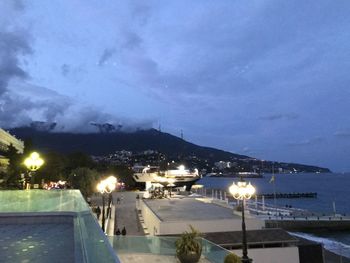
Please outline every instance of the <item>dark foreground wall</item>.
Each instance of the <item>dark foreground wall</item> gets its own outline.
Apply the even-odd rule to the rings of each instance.
[[[307,244],[302,244],[298,245],[300,263],[324,263],[323,249],[321,244],[315,243],[311,243]]]

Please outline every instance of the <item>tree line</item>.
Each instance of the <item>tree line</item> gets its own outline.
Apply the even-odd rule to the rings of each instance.
[[[130,168],[124,165],[115,165],[104,162],[96,162],[88,155],[82,152],[75,152],[67,154],[57,153],[59,152],[50,151],[45,153],[41,153],[42,157],[45,161],[45,163],[39,170],[35,172],[33,179],[33,183],[39,184],[51,182],[56,182],[60,180],[67,181],[67,188],[79,189],[85,197],[89,196],[96,191],[96,186],[99,181],[106,176],[113,175],[117,177],[119,182],[125,183],[126,188],[132,188],[136,185],[132,177],[133,172]],[[16,148],[10,145],[7,150],[0,154],[9,159],[9,163],[8,168],[0,173],[0,187],[3,189],[23,189],[23,179],[28,171],[27,170],[23,163],[25,158],[34,150],[31,144],[25,141],[25,150],[23,154],[18,153]]]

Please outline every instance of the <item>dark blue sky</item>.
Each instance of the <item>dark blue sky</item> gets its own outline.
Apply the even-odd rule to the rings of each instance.
[[[270,160],[305,163],[328,167],[336,171],[350,171],[350,73],[350,0],[287,1],[275,0],[179,1],[41,0],[36,1],[2,0],[0,4],[0,127],[10,127],[26,124],[33,120],[54,121],[59,123],[58,130],[89,131],[89,121],[118,123],[127,128],[161,126],[162,130],[179,136],[182,129],[185,139],[195,143]]]

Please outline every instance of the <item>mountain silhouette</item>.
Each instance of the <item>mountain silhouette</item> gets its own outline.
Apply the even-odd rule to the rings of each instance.
[[[24,140],[28,138],[31,139],[33,146],[39,151],[43,152],[56,151],[61,153],[82,152],[91,155],[99,156],[108,155],[117,151],[124,150],[138,152],[148,150],[155,150],[165,154],[170,158],[175,158],[179,156],[195,156],[203,160],[207,160],[211,164],[218,161],[237,161],[241,163],[250,163],[249,166],[256,165],[260,160],[243,155],[233,153],[209,147],[200,146],[189,142],[168,133],[161,132],[155,129],[144,130],[140,130],[132,132],[114,131],[115,132],[85,133],[51,132],[46,130],[29,127],[11,128],[11,133]],[[289,169],[295,168],[299,171],[312,172],[320,171],[321,172],[330,172],[330,169],[301,164],[283,163],[274,162],[282,167]],[[265,165],[272,165],[273,162],[265,161]]]

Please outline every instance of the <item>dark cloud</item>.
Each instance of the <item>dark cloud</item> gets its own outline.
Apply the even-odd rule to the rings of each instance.
[[[105,65],[106,62],[115,54],[116,50],[115,48],[105,48],[103,52],[100,58],[99,57],[98,65],[101,66]]]
[[[92,105],[85,105],[80,102],[46,88],[23,83],[20,85],[15,85],[17,91],[7,92],[0,97],[0,127],[11,128],[21,126],[27,126],[34,121],[41,121],[51,123],[56,122],[57,124],[53,131],[60,131],[81,132],[85,133],[98,131],[94,126],[90,125],[91,122],[100,123],[109,123],[116,126],[121,125],[121,131],[134,131],[139,128],[144,129],[153,127],[153,120],[147,120],[137,121],[127,118],[121,117],[111,114],[105,113],[100,109]]]
[[[350,131],[338,131],[334,133],[334,136],[340,138],[350,138]]]
[[[8,32],[10,31],[1,31],[0,34],[0,97],[7,90],[8,86],[10,80],[14,78],[24,79],[28,77],[28,73],[24,70],[21,64],[21,56],[31,53],[31,47],[30,47],[28,34],[26,32],[18,31]]]
[[[25,9],[25,5],[23,1],[21,0],[11,0],[14,8],[16,9],[14,10],[23,11]]]
[[[140,47],[142,41],[141,37],[134,32],[125,32],[124,34],[124,38],[122,46],[122,48],[130,49],[134,49]]]
[[[131,14],[134,19],[136,18],[137,19],[137,23],[142,26],[147,24],[151,16],[151,6],[146,2],[142,1],[132,0],[131,2],[130,0],[131,6]]]
[[[293,113],[289,113],[287,114],[274,114],[260,117],[259,119],[262,120],[270,121],[283,120],[294,120],[298,118],[298,115]]]
[[[46,88],[25,84],[12,83],[11,85],[14,90],[6,92],[0,97],[0,127],[14,127],[23,125],[27,125],[32,121],[38,119],[53,122],[61,115],[64,115],[72,104],[72,101],[68,98]]]
[[[70,73],[71,69],[69,65],[67,64],[63,64],[61,67],[61,72],[63,76],[66,76]]]

